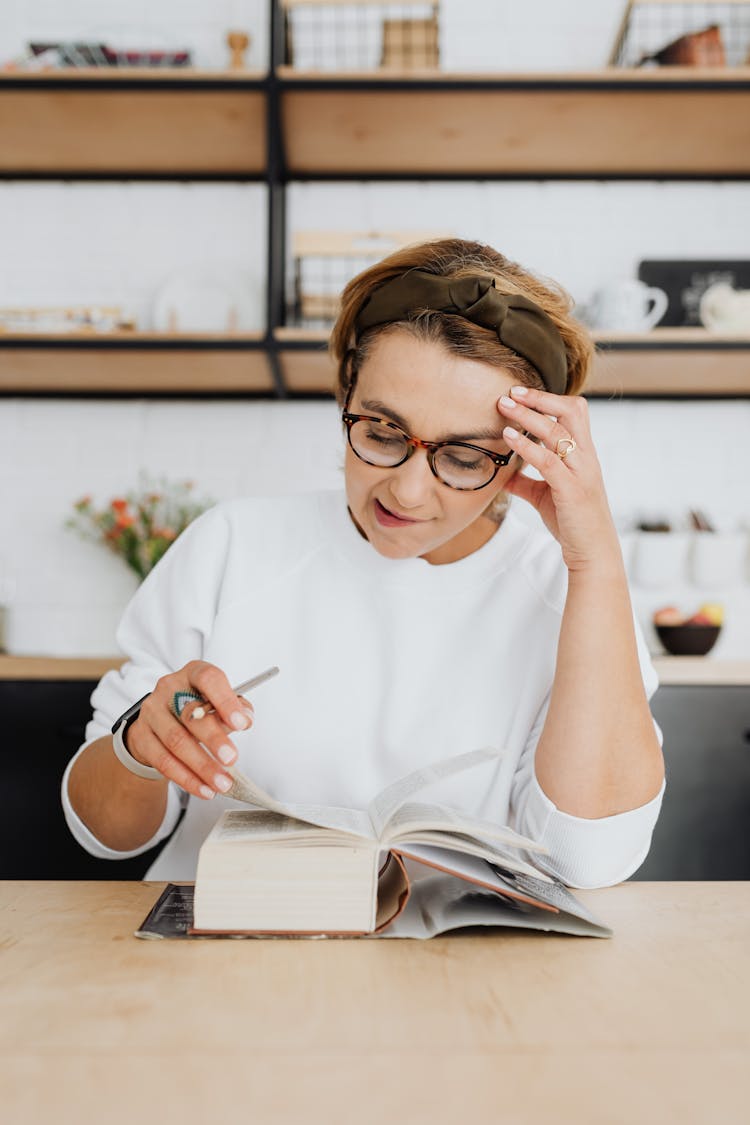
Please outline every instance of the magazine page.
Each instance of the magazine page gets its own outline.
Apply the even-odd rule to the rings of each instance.
[[[393,851],[404,854],[416,846],[424,846],[446,849],[460,855],[478,858],[496,866],[500,870],[525,874],[543,881],[552,881],[551,877],[542,872],[515,852],[493,841],[480,841],[476,838],[456,831],[447,832],[425,830],[412,833],[391,845]]]
[[[376,937],[389,938],[414,938],[425,939],[460,928],[498,926],[560,932],[579,936],[610,937],[613,931],[595,918],[574,899],[575,910],[555,912],[535,907],[521,901],[503,900],[494,892],[471,886],[455,876],[440,874],[412,883],[410,897],[402,914]]]
[[[550,895],[532,895],[528,888],[529,880],[521,880],[513,869],[504,868],[486,859],[462,851],[458,852],[444,847],[409,843],[394,849],[394,853],[432,869],[456,876],[466,881],[494,891],[501,896],[520,900],[555,913],[560,909],[556,906],[546,902]]]

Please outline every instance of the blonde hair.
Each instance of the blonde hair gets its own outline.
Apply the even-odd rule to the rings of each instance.
[[[528,361],[501,343],[495,332],[456,315],[433,311],[417,312],[404,320],[368,329],[356,339],[355,319],[371,293],[387,281],[415,268],[453,280],[478,273],[493,275],[499,293],[519,294],[535,302],[551,317],[565,344],[568,371],[566,395],[580,394],[590,371],[594,352],[593,342],[588,331],[570,314],[574,302],[562,287],[548,280],[542,281],[486,244],[458,239],[443,239],[418,244],[398,250],[354,277],[343,290],[340,311],[330,338],[330,350],[337,367],[336,396],[341,406],[375,339],[398,325],[424,340],[441,344],[451,353],[499,367],[526,385],[544,388],[540,376]]]

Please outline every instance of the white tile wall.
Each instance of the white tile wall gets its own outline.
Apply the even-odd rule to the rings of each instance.
[[[164,284],[190,267],[215,264],[243,271],[256,309],[250,329],[263,327],[265,283],[265,187],[255,184],[159,183],[116,182],[108,183],[0,182],[0,245],[4,248],[0,270],[0,306],[108,303],[120,305],[136,317],[140,328],[151,328],[154,305]]]
[[[0,398],[0,478],[4,512],[0,528],[0,601],[10,602],[9,646],[18,653],[108,654],[114,650],[114,626],[136,583],[120,560],[61,527],[74,501],[86,492],[103,502],[135,485],[140,468],[175,479],[195,478],[200,491],[215,498],[336,486],[340,481],[340,435],[333,403],[96,401]],[[610,278],[632,275],[642,256],[750,256],[750,186],[745,184],[601,183],[446,184],[294,185],[290,193],[291,229],[417,228],[486,240],[535,270],[560,280],[581,303]],[[0,304],[108,301],[126,304],[147,323],[155,295],[166,277],[196,262],[220,260],[246,268],[257,288],[258,325],[261,320],[265,244],[263,188],[252,185],[0,183]],[[723,531],[750,526],[750,401],[727,402],[595,402],[591,415],[615,517],[622,532],[641,516],[664,516],[678,523],[690,507],[704,508]],[[197,0],[110,0],[105,9],[94,0],[5,0],[0,11],[0,59],[16,54],[28,37],[98,35],[124,42],[190,43],[202,65],[225,65],[224,31],[230,26],[249,28],[254,38],[250,65],[264,65],[267,52],[265,0],[218,0],[210,6]],[[529,0],[523,5],[491,0],[443,0],[444,62],[456,68],[532,70],[602,66],[609,52],[622,7],[620,0],[580,0],[575,8],[548,0]],[[633,586],[644,621],[656,605],[680,599],[687,610],[719,597],[731,611],[716,655],[750,655],[750,579],[747,572],[730,588],[717,590],[689,581],[689,548],[675,586]],[[279,449],[289,440],[302,451],[293,467]]]

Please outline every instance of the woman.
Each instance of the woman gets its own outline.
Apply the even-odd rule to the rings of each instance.
[[[141,586],[124,614],[116,639],[130,660],[98,684],[84,744],[65,772],[63,799],[71,831],[92,854],[116,859],[139,854],[169,836],[186,804],[185,818],[148,872],[148,878],[193,878],[200,845],[225,803],[233,763],[275,797],[290,801],[362,808],[386,784],[428,762],[489,744],[504,752],[489,765],[441,781],[429,795],[516,829],[549,849],[536,864],[574,887],[608,886],[629,877],[646,857],[665,787],[660,735],[647,706],[657,680],[634,621],[618,539],[612,521],[581,390],[593,355],[589,337],[570,315],[570,298],[481,244],[447,239],[404,249],[361,274],[346,287],[332,341],[346,443],[344,492],[222,502],[192,524]],[[257,690],[258,713],[229,687],[276,663],[282,674]],[[114,754],[111,727],[146,692],[141,708],[117,729],[125,740]],[[194,719],[185,691],[206,698],[217,711]],[[519,519],[515,504],[531,504],[543,522]],[[520,474],[527,462],[542,479]]]

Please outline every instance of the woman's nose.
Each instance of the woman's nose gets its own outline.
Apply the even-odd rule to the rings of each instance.
[[[404,509],[416,508],[424,504],[436,482],[435,478],[430,468],[426,449],[416,448],[410,457],[403,463],[392,470],[393,478],[391,485],[391,492],[399,506]]]

